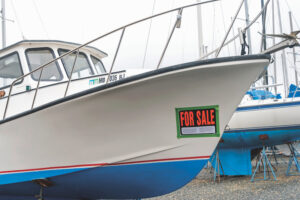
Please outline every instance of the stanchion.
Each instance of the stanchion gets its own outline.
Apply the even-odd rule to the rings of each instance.
[[[298,161],[298,157],[300,157],[300,155],[298,151],[296,149],[292,143],[289,143],[287,144],[290,150],[290,156],[288,166],[286,173],[287,176],[300,175],[300,166]],[[291,168],[293,164],[294,163],[296,170],[294,173],[290,172]]]
[[[219,149],[217,148],[211,160],[212,163],[214,161],[214,165],[212,164],[212,168],[214,168],[214,172],[213,179],[215,183],[217,178],[218,178],[218,182],[220,182],[221,173],[221,169],[223,174],[224,174],[224,172],[219,156]]]
[[[270,162],[266,153],[266,146],[264,145],[266,140],[268,140],[268,135],[259,135],[259,139],[263,141],[263,148],[259,155],[258,156],[255,170],[252,175],[251,180],[253,182],[256,180],[270,180],[270,172],[269,174],[270,170],[272,174],[275,181],[277,180],[277,178],[274,171],[272,166]],[[261,165],[263,165],[263,170],[264,178],[262,179],[255,179],[256,174]]]

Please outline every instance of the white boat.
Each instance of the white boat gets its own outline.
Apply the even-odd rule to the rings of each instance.
[[[256,148],[264,146],[262,145],[272,146],[280,144],[284,144],[298,140],[300,137],[300,119],[299,115],[300,111],[300,100],[299,96],[294,98],[274,99],[269,99],[261,101],[257,100],[249,101],[242,105],[240,105],[230,121],[228,127],[224,136],[229,138],[231,133],[242,134],[236,138],[239,141],[235,143],[230,142],[230,147]],[[269,137],[263,140],[258,135],[266,135]],[[226,144],[226,138],[223,143]]]
[[[107,83],[107,78],[112,76],[111,69],[107,74],[104,67],[99,67],[101,60],[106,54],[99,50],[81,45],[72,50],[74,44],[55,41],[23,41],[0,51],[0,77],[7,80],[2,81],[2,94],[6,93],[0,100],[3,117],[0,123],[0,199],[32,199],[41,191],[40,197],[59,199],[142,198],[162,195],[173,191],[185,185],[195,177],[207,162],[222,135],[225,126],[229,121],[240,100],[251,84],[268,66],[270,57],[266,55],[260,55],[220,58],[184,63],[130,76],[124,71],[116,72],[117,80]],[[73,74],[71,82],[69,74]],[[230,87],[230,95],[226,94]],[[99,61],[94,62],[93,57]]]
[[[293,72],[296,85],[290,85],[289,92],[288,70],[286,64],[285,52],[283,50],[280,64],[282,68],[279,71],[276,64],[276,55],[274,54],[274,61],[273,70],[260,77],[263,78],[254,83],[244,97],[226,128],[218,146],[215,156],[222,164],[222,175],[252,175],[252,165],[251,161],[257,154],[259,159],[265,158],[265,151],[266,147],[271,147],[281,144],[289,144],[300,139],[300,91],[297,71]],[[282,34],[275,34],[275,17],[272,18],[273,30],[273,34],[266,34],[263,27],[263,34],[269,37],[273,37],[273,45],[267,48],[266,41],[264,42],[262,53],[272,54],[286,48],[291,48],[299,46],[299,39],[298,35],[300,31],[294,31],[292,25],[292,19],[290,17],[291,33],[283,33],[281,22],[280,6],[279,1],[277,2],[279,21],[279,29]],[[277,74],[282,69],[282,84],[277,82],[277,77],[281,74]],[[278,87],[283,85],[283,97],[277,92],[281,90]],[[247,13],[248,6],[245,6],[246,10],[246,21],[250,19]],[[251,45],[250,32],[248,32],[248,41],[250,47]],[[294,57],[294,64],[293,68],[297,70],[296,63],[296,57]],[[280,38],[280,42],[275,45],[275,38]],[[272,13],[274,16],[274,4],[272,7]],[[212,161],[216,164],[216,158]],[[261,161],[256,163],[258,167]],[[273,174],[272,166],[269,166]],[[270,2],[268,0],[264,6]],[[266,40],[266,36],[262,39]],[[295,55],[295,48],[293,54]]]
[[[2,81],[2,91],[8,96],[10,89],[9,85],[14,79],[35,69],[47,61],[49,61],[78,46],[78,44],[60,41],[48,40],[29,40],[16,43],[0,51],[1,60],[5,63],[1,69]],[[107,73],[101,59],[108,55],[101,50],[91,47],[86,47],[81,49],[76,65],[73,70],[72,81],[68,90],[68,95],[96,87],[107,82]],[[35,107],[58,99],[64,97],[65,90],[68,83],[70,73],[74,62],[75,53],[67,58],[57,61],[48,67],[43,72],[39,86],[38,95],[35,101]],[[37,71],[30,76],[26,77],[14,85],[12,92],[12,97],[9,103],[15,105],[8,108],[5,118],[31,109],[33,100],[39,77],[41,71]],[[116,81],[125,78],[125,70],[110,74],[109,82]],[[0,100],[0,115],[3,116],[6,105],[6,99]],[[134,73],[127,71],[127,77]]]
[[[300,100],[299,96],[294,98],[273,99],[257,100],[248,100],[242,103],[237,109],[225,130],[221,142],[218,147],[220,160],[222,164],[224,175],[252,175],[252,166],[251,161],[259,151],[256,150],[268,146],[273,146],[283,144],[288,144],[296,141],[300,139],[300,118],[299,114],[300,110]]]
[[[272,75],[267,75],[262,78],[263,82],[264,83],[256,85],[256,87],[252,87],[233,116],[228,125],[228,129],[224,137],[224,144],[220,145],[228,148],[230,146],[233,148],[241,147],[253,149],[254,148],[259,148],[263,146],[271,146],[293,142],[300,138],[300,90],[296,65],[295,46],[299,46],[299,39],[298,35],[300,31],[293,31],[293,25],[292,18],[290,18],[291,34],[282,33],[281,17],[280,10],[280,5],[277,1],[279,21],[279,27],[281,34],[274,34],[275,27],[273,27],[273,34],[265,34],[273,38],[273,44],[274,46],[264,50],[264,53],[274,53],[280,50],[288,47],[293,48],[294,64],[293,68],[296,70],[293,72],[295,83],[295,85],[289,83],[289,75],[286,63],[286,55],[284,50],[282,53],[282,60],[281,64],[282,70],[282,76],[283,84],[277,84],[277,78],[276,59],[274,54],[274,66]],[[283,98],[278,93],[280,85],[283,85]],[[275,38],[280,38],[281,40],[276,46],[275,44]],[[273,5],[272,10],[274,16],[274,7]],[[273,25],[274,26],[275,22],[273,17]],[[273,83],[268,84],[269,80]]]

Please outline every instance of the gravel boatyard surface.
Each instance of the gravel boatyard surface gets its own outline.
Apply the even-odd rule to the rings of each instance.
[[[213,182],[213,175],[210,171],[210,168],[202,170],[198,176],[191,182],[184,187],[170,194],[154,198],[148,200],[198,200],[204,199],[207,200],[224,200],[239,199],[246,200],[250,199],[265,200],[278,200],[285,199],[283,200],[291,199],[300,200],[300,176],[286,176],[285,174],[288,163],[288,157],[279,155],[277,156],[278,164],[277,166],[272,158],[271,162],[277,169],[276,173],[277,181],[270,180],[266,181],[261,180],[253,182],[250,181],[251,177],[250,176],[230,177],[221,177],[220,182]],[[256,176],[259,178],[264,175],[260,173]],[[254,161],[252,165],[256,165]]]

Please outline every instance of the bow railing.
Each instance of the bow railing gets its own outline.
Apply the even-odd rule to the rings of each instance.
[[[30,75],[40,70],[40,72],[31,107],[33,110],[36,100],[36,99],[40,85],[42,74],[44,69],[53,63],[73,53],[77,53],[76,54],[72,67],[71,71],[64,94],[64,97],[67,96],[68,90],[72,79],[72,75],[79,53],[80,49],[89,45],[92,43],[101,39],[116,32],[121,31],[121,35],[118,44],[109,72],[107,76],[110,77],[121,45],[126,28],[147,20],[151,19],[173,12],[178,12],[177,17],[174,24],[172,29],[169,35],[166,43],[164,47],[158,63],[156,69],[159,69],[174,32],[176,27],[180,28],[183,10],[187,8],[218,1],[219,0],[211,0],[188,5],[180,7],[163,12],[144,18],[120,27],[102,35],[81,45],[44,64],[28,73],[21,76],[13,81],[10,86],[8,95],[3,116],[3,120],[5,119],[7,114],[8,108],[12,94],[13,87],[17,82]],[[107,78],[106,85],[109,81],[109,78]]]

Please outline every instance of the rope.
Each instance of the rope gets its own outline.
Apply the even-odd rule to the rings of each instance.
[[[236,40],[234,40],[234,44],[232,45],[234,45],[235,55],[237,55],[237,49],[236,44]],[[232,31],[233,36],[235,36],[234,27],[234,26],[233,24]],[[231,22],[233,20],[232,16],[231,18]],[[249,54],[249,53],[248,52],[248,54]]]
[[[298,29],[300,29],[300,28],[299,24],[298,24],[296,19],[292,11],[292,16],[294,20],[293,22],[295,22]],[[291,10],[291,8],[288,3],[287,0],[285,0],[285,4],[286,3],[289,10],[290,12]]]
[[[222,0],[220,0],[220,4],[222,16],[223,26],[225,31],[226,31],[225,22],[225,20],[224,13]],[[230,56],[230,52],[229,45],[225,45],[227,46],[228,55]]]
[[[248,52],[249,55],[249,46],[246,41],[246,34],[247,33],[243,32],[243,44],[241,44],[242,48],[241,46],[241,55],[245,55],[246,54],[246,50],[245,50],[247,46]]]
[[[171,14],[170,16],[169,25],[168,32],[168,36],[170,34],[171,30],[172,26],[171,28],[172,24],[172,16],[175,14]],[[174,5],[174,1],[176,0],[173,0],[171,5],[170,9],[172,9]]]
[[[152,23],[152,17],[150,20],[149,31],[148,29],[148,34],[146,42],[145,53],[144,51],[143,66],[144,69],[146,57],[148,46],[150,35]],[[155,7],[156,1],[157,0],[154,0],[153,3],[152,12],[151,16],[153,15]]]
[[[266,33],[266,27],[267,11],[267,6],[266,8],[262,14],[262,23],[263,29]],[[261,46],[260,50],[262,53],[262,51],[267,49],[267,45],[265,39],[266,36],[264,35],[262,35],[261,40]]]
[[[249,25],[242,29],[244,31],[245,31],[253,25],[257,20],[260,16],[267,6],[269,4],[270,0],[266,0],[268,1],[266,2],[264,7],[255,18],[251,21]],[[239,37],[239,34],[236,35],[226,42],[225,42],[223,46],[225,46],[229,44]],[[218,48],[208,53],[202,57],[201,56],[200,60],[205,58],[215,53],[220,49]]]
[[[215,4],[213,4],[213,24],[212,28],[213,26],[212,34],[213,32],[212,45],[212,50],[215,46],[215,40],[214,42],[215,38],[215,17],[216,19],[215,14]]]
[[[36,0],[32,0],[33,3],[36,11],[38,15],[40,22],[46,35],[47,39],[49,39],[49,37],[48,33],[44,24],[41,16],[39,10],[35,1]]]
[[[23,40],[25,40],[26,39],[24,35],[24,33],[20,24],[20,22],[14,5],[14,0],[12,0],[10,1],[12,6],[15,17],[16,18],[17,26],[21,34]]]

